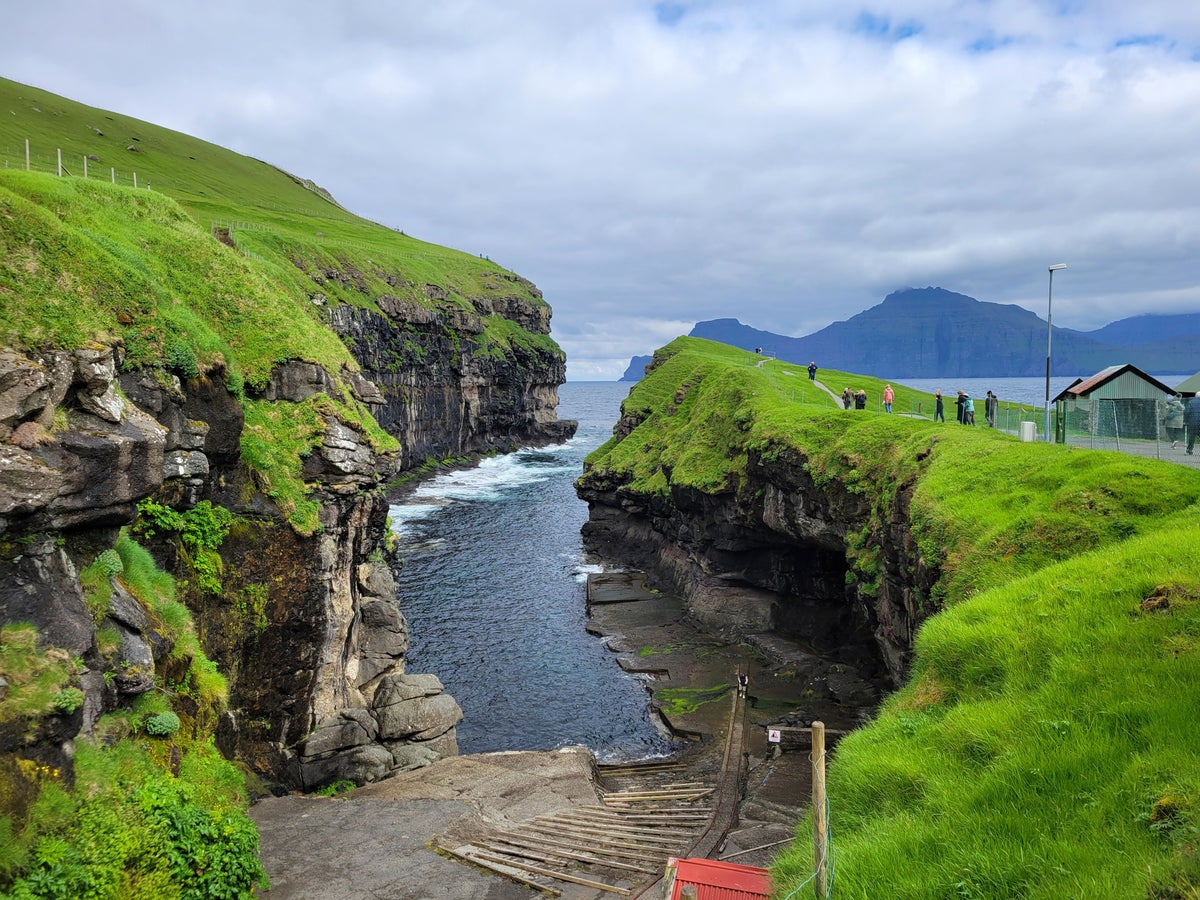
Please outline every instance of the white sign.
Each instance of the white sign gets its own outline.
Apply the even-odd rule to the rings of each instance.
[[[768,741],[774,743],[781,743],[781,729],[773,728],[768,730]]]

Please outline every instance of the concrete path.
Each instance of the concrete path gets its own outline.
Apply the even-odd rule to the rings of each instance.
[[[491,826],[510,824],[577,804],[597,803],[590,751],[579,748],[565,751],[481,754],[449,758],[334,798],[285,797],[262,800],[249,811],[259,827],[263,860],[272,884],[265,897],[293,900],[516,900],[543,896],[534,890],[439,855],[427,844],[437,836],[468,836]],[[590,899],[598,894],[592,891],[572,896]]]

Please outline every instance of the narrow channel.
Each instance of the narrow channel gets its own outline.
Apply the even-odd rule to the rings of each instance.
[[[603,761],[665,755],[675,748],[652,719],[645,684],[620,669],[614,655],[586,630],[586,573],[596,570],[585,558],[580,531],[588,509],[572,488],[586,455],[610,437],[628,384],[573,382],[560,387],[559,418],[579,420],[577,435],[565,444],[485,459],[476,468],[439,474],[396,501],[390,510],[404,563],[398,579],[398,599],[413,636],[407,671],[435,673],[463,708],[464,718],[457,731],[462,754],[504,750],[545,750],[570,745],[586,745]]]

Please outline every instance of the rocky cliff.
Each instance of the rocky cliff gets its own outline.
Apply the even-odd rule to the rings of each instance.
[[[712,423],[729,412],[704,405],[695,373],[680,382],[665,374],[667,402],[627,401],[611,442],[591,457],[576,486],[578,495],[589,503],[589,517],[582,532],[589,547],[598,554],[632,561],[684,596],[691,614],[708,628],[738,639],[774,634],[811,644],[857,668],[865,679],[883,676],[898,684],[907,672],[915,629],[928,613],[926,601],[940,574],[936,564],[921,557],[907,523],[912,483],[873,492],[835,477],[822,477],[805,452],[786,439],[748,447],[723,444]],[[644,423],[666,417],[684,420],[675,450],[686,454],[690,442],[714,442],[708,448],[726,469],[704,486],[676,477],[661,432],[639,430]],[[657,469],[664,481],[639,477],[647,469]],[[743,420],[732,432],[739,443],[748,425]],[[665,395],[662,382],[647,393]]]
[[[564,379],[561,354],[539,351],[487,354],[471,339],[483,333],[482,315],[455,317],[395,305],[387,316],[341,307],[330,318],[360,353],[367,375],[296,361],[277,366],[264,389],[247,395],[284,417],[317,408],[320,436],[303,460],[303,479],[320,512],[311,535],[292,527],[278,497],[242,456],[246,412],[219,369],[188,379],[159,368],[122,369],[121,346],[93,344],[70,351],[0,353],[0,622],[29,622],[39,627],[44,644],[78,660],[82,709],[32,738],[12,735],[0,752],[65,763],[77,733],[90,734],[99,716],[149,690],[170,690],[181,669],[153,616],[111,576],[114,598],[99,617],[79,578],[129,525],[165,570],[175,575],[205,651],[230,682],[229,704],[216,726],[219,747],[274,783],[311,790],[344,778],[361,784],[457,752],[454,728],[462,713],[435,676],[407,673],[408,631],[389,566],[386,483],[429,458],[460,457],[567,438],[575,424],[556,420],[557,386]],[[144,500],[169,515],[212,507],[230,513],[207,569],[185,526],[137,513]],[[381,452],[356,423],[343,421],[325,401],[332,396],[367,407],[400,438],[400,449]],[[546,333],[549,312],[514,302],[504,311]],[[105,649],[105,628],[120,638]]]
[[[375,419],[400,442],[401,468],[413,468],[426,459],[515,449],[526,443],[547,443],[565,440],[574,433],[575,423],[557,420],[557,387],[565,381],[565,359],[549,341],[551,311],[534,284],[510,273],[496,271],[485,276],[498,289],[493,296],[471,296],[469,309],[444,303],[446,291],[434,285],[419,286],[426,303],[387,294],[377,299],[378,311],[343,304],[330,311],[330,326],[345,339],[364,373],[379,390],[371,399]],[[504,352],[471,352],[498,317],[534,339],[508,341]]]

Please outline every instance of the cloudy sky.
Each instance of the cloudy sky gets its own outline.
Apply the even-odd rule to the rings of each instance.
[[[554,309],[554,336],[567,352],[571,380],[615,379],[629,362],[706,319],[731,316],[757,328],[799,336],[856,314],[899,287],[937,285],[985,300],[1018,304],[1045,316],[1048,264],[1066,262],[1054,281],[1054,324],[1086,330],[1132,314],[1200,311],[1200,4],[1183,0],[913,0],[909,2],[565,0],[253,0],[42,0],[8,7],[0,34],[0,75],[183,131],[257,157],[320,183],[352,211],[434,242],[489,256],[537,283]]]

